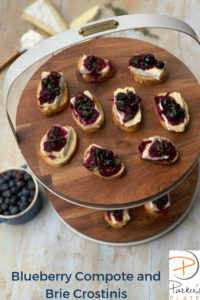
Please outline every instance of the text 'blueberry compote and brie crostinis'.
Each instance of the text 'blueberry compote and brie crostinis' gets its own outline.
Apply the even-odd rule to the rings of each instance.
[[[174,92],[168,93],[170,92],[166,93],[161,93],[157,95],[154,99],[154,106],[157,117],[161,125],[166,129],[170,131],[181,132],[185,130],[190,118],[189,116],[189,112],[187,104],[183,98],[182,97],[180,93]]]
[[[121,210],[117,210],[105,211],[104,214],[104,218],[107,223],[112,227],[116,229],[119,229],[127,225],[127,224],[131,219],[131,218],[129,214],[129,210],[127,209],[123,209]]]
[[[156,59],[153,54],[141,54],[139,55],[135,55],[130,58],[128,66],[129,72],[133,80],[139,83],[148,85],[152,85],[160,83],[166,80],[167,76],[166,62],[162,61]]]
[[[109,179],[114,179],[119,177],[123,175],[125,170],[125,167],[123,163],[120,159],[118,155],[113,153],[112,151],[104,148],[95,144],[92,144],[85,150],[84,155],[84,161],[83,166],[94,174],[102,178]]]
[[[112,107],[112,117],[113,121],[117,127],[124,131],[128,132],[132,132],[136,131],[139,127],[141,120],[141,112],[140,105],[141,99],[140,97],[136,95],[135,90],[133,87],[127,87],[123,88],[118,88],[118,89],[114,91],[114,101]]]
[[[99,102],[96,97],[87,90],[83,92],[78,92],[75,97],[70,100],[71,104],[72,111],[72,115],[74,120],[80,129],[86,132],[90,133],[98,130],[103,125],[104,121],[104,114],[101,106]]]
[[[97,57],[93,55],[84,55],[78,59],[78,69],[84,80],[88,81],[89,82],[99,82],[104,81],[110,78],[114,75],[115,69],[111,61],[112,60]]]
[[[144,207],[148,214],[154,216],[158,217],[163,215],[167,213],[170,206],[171,205],[170,198],[169,194],[167,194],[155,200],[149,202],[144,205]]]
[[[40,110],[44,115],[49,115],[54,114],[63,110],[67,105],[69,100],[68,95],[68,91],[65,80],[64,79],[63,73],[59,72],[42,72],[42,79],[38,86],[37,91],[37,103]]]
[[[53,166],[59,167],[63,165],[69,161],[73,155],[76,149],[77,145],[77,136],[75,130],[70,126],[62,126],[57,124],[52,126],[51,127],[43,137],[40,143],[40,154],[44,161],[50,165]]]
[[[170,140],[163,137],[157,136],[152,136],[154,137],[144,138],[138,147],[140,158],[150,160],[156,163],[167,165],[173,164],[177,159],[178,157],[178,152],[176,147],[174,143]]]

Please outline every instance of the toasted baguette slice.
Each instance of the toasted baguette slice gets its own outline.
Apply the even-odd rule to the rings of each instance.
[[[99,116],[96,121],[88,126],[81,123],[76,115],[74,110],[73,107],[73,102],[75,98],[75,97],[70,100],[72,108],[72,115],[74,120],[79,128],[85,132],[90,133],[94,132],[100,129],[104,123],[104,114],[101,105],[94,94],[92,94],[88,91],[84,91],[83,93],[89,98],[93,100],[96,106],[96,110],[99,112]]]
[[[81,70],[82,66],[83,56],[79,58],[78,63],[78,68],[79,72],[82,76],[85,81],[93,83],[91,82],[100,82],[105,81],[110,78],[113,77],[114,73],[115,73],[115,69],[113,64],[112,63],[112,68],[108,70],[108,71],[103,74],[101,74],[97,76],[91,76],[86,73],[83,73]]]
[[[163,61],[157,60],[153,54],[146,54],[142,53],[142,54],[133,55],[129,60],[129,72],[133,80],[139,83],[147,85],[153,85],[158,84],[166,80],[167,76],[167,74],[166,63]]]
[[[116,179],[124,175],[125,171],[125,167],[122,161],[117,157],[117,158],[119,161],[120,164],[121,162],[120,169],[114,175],[108,176],[103,176],[98,170],[98,168],[93,168],[93,170],[91,166],[91,168],[92,169],[88,170],[94,174],[99,177],[107,180],[111,180]],[[84,155],[84,161],[83,166],[87,169],[88,169],[85,165],[87,160],[90,155],[90,151],[93,146],[100,149],[106,149],[102,147],[95,144],[92,144],[85,150]]]
[[[152,136],[154,137],[145,138],[143,139],[138,148],[140,158],[150,160],[156,163],[166,165],[170,165],[174,163],[175,163],[178,158],[178,153],[176,145],[170,140],[166,138],[158,136]],[[158,146],[157,148],[159,152],[160,151],[161,151],[161,155],[152,157],[149,154],[149,148],[156,142]],[[163,144],[163,142],[165,142],[169,143],[170,147],[173,149],[171,154],[167,153],[165,153],[165,147]]]
[[[39,100],[41,87],[41,82],[40,82],[37,89],[37,101],[38,107],[43,115],[52,115],[63,110],[68,104],[69,100],[68,89],[66,84],[64,81],[61,92],[61,97],[60,102],[58,106],[54,107],[49,106],[48,108],[42,107]]]
[[[40,155],[45,162],[51,166],[56,167],[60,167],[67,163],[72,157],[74,154],[76,150],[77,146],[77,135],[73,127],[69,126],[62,126],[60,127],[64,127],[64,129],[72,131],[71,132],[71,137],[69,142],[67,151],[65,156],[63,157],[52,159],[47,156],[45,152],[44,154],[43,147],[44,143],[46,140],[47,135],[49,130],[47,132],[43,137],[41,140],[40,145]],[[50,156],[52,152],[49,152],[49,154]],[[59,126],[61,125],[57,125]]]
[[[116,103],[116,98],[119,93],[123,93],[126,94],[129,92],[133,92],[135,95],[135,89],[131,87],[125,87],[124,89],[118,88],[114,93],[114,101],[112,105],[112,119],[115,125],[120,129],[126,132],[130,132],[129,133],[137,131],[139,129],[141,121],[141,111],[139,102],[141,101],[140,97],[136,96],[137,101],[138,99],[138,104],[139,108],[137,113],[133,118],[126,123],[124,123],[122,119],[120,122],[120,117],[117,110]],[[128,123],[129,126],[126,126],[127,123]],[[136,119],[137,118],[139,119]]]
[[[163,198],[167,199],[164,201],[167,201],[162,210],[157,209],[155,204],[153,202],[155,201],[151,201],[144,204],[144,207],[147,213],[152,216],[157,217],[159,217],[165,215],[168,211],[169,206],[171,205],[170,201],[170,197],[169,194],[166,195],[156,200],[157,201],[162,201]]]
[[[149,85],[152,86],[150,85],[155,85],[163,82],[167,79],[167,75],[168,73],[166,67],[164,71],[164,72],[160,78],[161,79],[157,79],[159,80],[150,77],[144,76],[141,75],[136,72],[130,68],[129,67],[129,72],[131,76],[132,79],[137,82],[141,84]]]
[[[180,132],[186,131],[185,130],[186,128],[190,118],[189,116],[189,112],[187,103],[186,102],[182,97],[180,93],[174,92],[172,93],[161,93],[157,95],[154,99],[154,107],[155,113],[158,119],[158,120],[163,128],[169,131]],[[160,101],[159,98],[162,98],[162,96],[167,98],[168,97],[173,98],[174,101],[181,106],[182,110],[183,108],[185,112],[185,118],[183,123],[182,120],[179,124],[175,125],[169,122],[165,116],[163,118],[163,115],[160,109],[159,105]],[[158,104],[156,103],[159,102]]]
[[[124,220],[120,221],[115,220],[114,215],[113,213],[118,212],[120,211],[105,211],[104,214],[104,218],[107,223],[112,227],[116,229],[119,229],[127,225],[127,224],[131,219],[129,214],[129,210],[127,209],[123,209],[125,210],[120,210],[121,213],[123,213],[123,219]],[[114,217],[114,222],[113,220]]]

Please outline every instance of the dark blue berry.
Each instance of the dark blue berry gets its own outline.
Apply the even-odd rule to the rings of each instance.
[[[3,192],[2,195],[4,198],[9,198],[11,196],[11,192],[8,190],[7,190]]]
[[[23,188],[22,193],[22,195],[26,196],[26,197],[30,195],[30,191],[25,188]]]
[[[30,190],[34,190],[35,189],[35,185],[33,181],[31,180],[32,181],[28,181],[28,189]]]
[[[21,202],[23,203],[20,203],[20,208],[19,206],[20,210],[21,211],[22,211],[26,209],[29,205],[29,204],[25,202]]]
[[[17,203],[18,197],[16,196],[12,196],[10,199],[10,204],[14,204],[13,205]]]
[[[35,191],[30,191],[30,194],[33,199],[35,195]]]
[[[20,201],[23,202],[27,202],[27,197],[23,195],[20,197]]]
[[[29,174],[25,173],[24,175],[24,179],[27,181],[31,180],[31,176]]]
[[[24,187],[25,183],[24,181],[18,181],[16,185],[17,185],[18,188],[20,188]]]
[[[7,210],[8,208],[8,204],[4,203],[2,205],[1,203],[1,208],[3,212]]]
[[[10,205],[9,210],[12,215],[18,214],[19,212],[19,208],[16,206],[11,206]]]
[[[0,191],[4,192],[3,191],[9,190],[7,189],[9,188],[7,184],[3,184],[2,186],[1,184]]]
[[[9,214],[10,216],[10,212],[8,211],[4,211],[3,214],[4,215],[8,216]]]

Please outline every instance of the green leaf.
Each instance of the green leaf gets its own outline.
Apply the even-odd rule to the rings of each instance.
[[[106,2],[105,7],[112,10],[115,16],[126,15],[129,13],[125,10],[119,7],[117,7],[110,3],[107,3]]]
[[[115,16],[128,15],[129,13],[125,10],[122,8],[115,6],[114,5],[110,3],[106,3],[105,6],[107,8],[112,10]],[[155,34],[151,33],[151,31],[146,28],[137,28],[139,29],[134,29],[134,31],[138,31],[142,33],[145,37],[146,36],[157,39],[160,38]]]

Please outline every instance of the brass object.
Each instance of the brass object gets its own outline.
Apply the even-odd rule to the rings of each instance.
[[[108,30],[118,28],[116,27],[120,24],[117,21],[113,20],[109,20],[107,21],[99,22],[95,24],[91,25],[83,26],[85,27],[80,28],[79,33],[79,34],[83,36],[87,36],[95,33]]]

